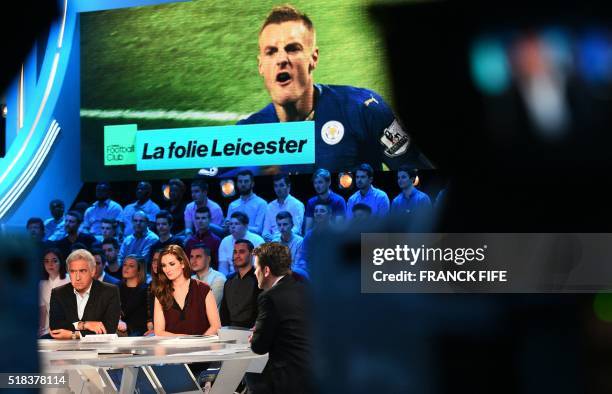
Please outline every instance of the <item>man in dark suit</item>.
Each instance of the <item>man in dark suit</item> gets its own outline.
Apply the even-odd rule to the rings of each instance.
[[[252,351],[258,354],[269,353],[269,360],[263,372],[263,379],[261,387],[253,387],[253,391],[259,393],[308,393],[312,391],[309,379],[311,372],[310,358],[311,352],[310,333],[308,327],[309,317],[309,299],[305,285],[295,280],[290,269],[291,265],[291,254],[289,248],[279,243],[273,242],[262,245],[254,250],[255,272],[259,287],[264,290],[258,298],[258,315],[251,341]]]
[[[90,334],[98,334],[115,333],[117,328],[120,315],[120,300],[118,287],[94,280],[96,269],[95,259],[91,253],[83,249],[79,249],[72,252],[66,260],[67,268],[71,282],[67,284],[53,289],[51,293],[49,323],[51,336],[56,339],[73,339]]]

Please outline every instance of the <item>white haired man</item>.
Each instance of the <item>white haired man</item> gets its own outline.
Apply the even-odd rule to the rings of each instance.
[[[50,336],[56,339],[74,339],[90,334],[98,334],[115,333],[120,315],[120,300],[118,287],[95,280],[96,264],[94,257],[90,252],[84,249],[77,249],[70,254],[66,260],[67,270],[70,276],[70,283],[53,289],[50,300],[50,314],[49,318]]]

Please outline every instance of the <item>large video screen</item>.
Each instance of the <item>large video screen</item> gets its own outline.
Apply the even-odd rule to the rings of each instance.
[[[310,173],[320,167],[335,171],[347,170],[365,162],[380,170],[395,168],[402,164],[410,164],[418,168],[432,168],[410,139],[410,124],[395,116],[385,57],[385,46],[362,1],[295,1],[292,6],[310,18],[312,29],[302,20],[290,21],[282,11],[262,30],[264,22],[277,3],[264,1],[248,2],[206,0],[87,13],[81,14],[81,95],[82,175],[85,181],[151,179],[203,175],[231,176],[239,168],[248,167],[257,174],[272,174],[282,170],[295,173]]]

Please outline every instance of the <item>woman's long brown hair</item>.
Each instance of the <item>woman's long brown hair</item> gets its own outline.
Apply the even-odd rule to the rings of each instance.
[[[155,296],[159,301],[163,308],[167,310],[171,308],[174,302],[173,293],[174,289],[171,282],[163,271],[161,261],[163,256],[171,254],[180,262],[184,263],[183,272],[184,278],[189,278],[191,273],[189,262],[189,260],[181,247],[177,245],[169,245],[163,249],[159,257],[157,272],[154,283],[153,290]]]

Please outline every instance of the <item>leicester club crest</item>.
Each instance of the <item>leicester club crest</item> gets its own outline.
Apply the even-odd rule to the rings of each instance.
[[[321,130],[321,136],[325,143],[330,145],[334,145],[340,142],[344,135],[344,126],[338,121],[333,120],[325,123]]]

